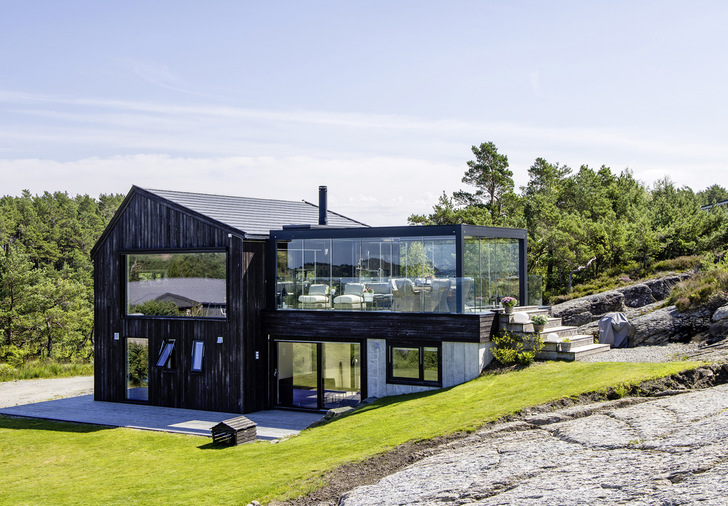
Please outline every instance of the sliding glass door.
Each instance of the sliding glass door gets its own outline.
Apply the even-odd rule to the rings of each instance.
[[[308,409],[327,409],[356,404],[361,401],[361,347],[359,343],[277,341],[277,404],[281,406]]]

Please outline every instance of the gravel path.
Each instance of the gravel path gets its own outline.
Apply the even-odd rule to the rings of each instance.
[[[26,380],[6,382],[0,382],[0,408],[10,407],[56,399],[93,394],[93,376],[82,376],[80,377]]]
[[[710,345],[691,343],[673,343],[656,346],[640,346],[633,348],[616,348],[606,352],[586,357],[583,361],[592,362],[661,362],[683,360],[728,361],[728,341]]]

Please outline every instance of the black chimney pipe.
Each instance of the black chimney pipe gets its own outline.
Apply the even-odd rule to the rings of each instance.
[[[327,225],[327,186],[319,186],[319,225]]]

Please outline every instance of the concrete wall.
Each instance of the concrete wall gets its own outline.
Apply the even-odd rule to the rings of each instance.
[[[450,387],[476,378],[493,357],[489,350],[493,343],[476,344],[476,343],[442,342],[442,388]],[[386,339],[367,339],[367,393],[369,397],[381,397],[435,390],[435,387],[393,384],[387,384],[386,379],[387,366],[386,355]]]

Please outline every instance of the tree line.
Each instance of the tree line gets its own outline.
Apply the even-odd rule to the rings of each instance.
[[[93,269],[89,252],[123,200],[123,194],[102,195],[97,199],[84,195],[71,197],[66,193],[59,192],[33,196],[27,190],[20,197],[6,196],[0,198],[0,362],[16,366],[28,359],[47,358],[60,361],[90,360],[93,353]]]
[[[467,162],[467,169],[461,181],[472,188],[448,195],[443,192],[430,214],[409,216],[410,224],[466,224],[525,228],[528,233],[528,271],[543,276],[545,297],[566,293],[574,282],[584,282],[604,275],[641,277],[648,274],[655,262],[691,255],[723,252],[728,244],[728,206],[722,204],[703,211],[701,207],[728,200],[728,191],[717,183],[697,193],[688,187],[679,187],[666,176],[649,187],[636,179],[629,169],[616,173],[604,165],[596,170],[584,164],[577,170],[538,157],[528,170],[529,182],[517,191],[506,155],[500,154],[492,141],[471,147],[475,159]]]

